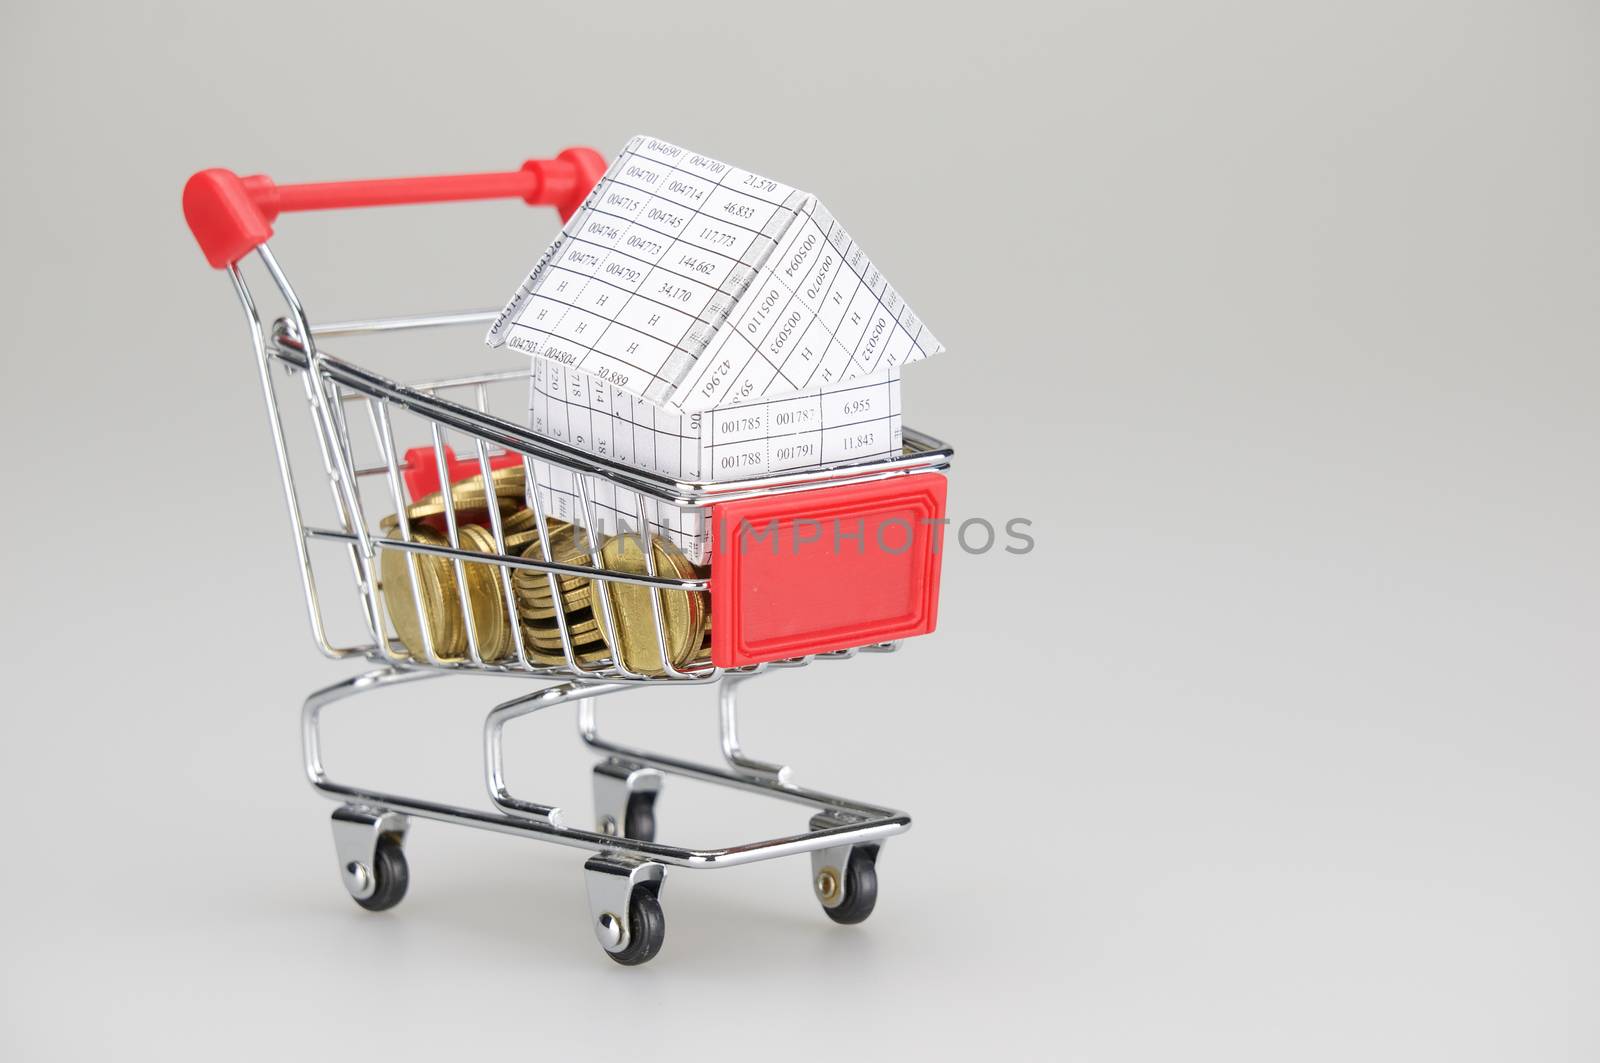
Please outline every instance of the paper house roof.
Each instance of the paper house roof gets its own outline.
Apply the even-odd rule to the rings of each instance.
[[[815,196],[657,139],[641,136],[630,141],[536,265],[490,328],[487,341],[572,367],[665,408],[689,412],[820,389],[939,354],[944,349]]]

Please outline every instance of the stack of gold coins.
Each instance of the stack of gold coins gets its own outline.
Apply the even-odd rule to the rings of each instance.
[[[672,590],[660,592],[661,641],[657,637],[655,590],[651,587],[563,575],[555,580],[560,597],[557,602],[550,575],[522,569],[513,577],[524,641],[531,659],[548,664],[566,664],[565,647],[570,644],[575,662],[588,663],[610,659],[637,674],[664,675],[666,662],[678,669],[706,656],[705,641],[710,619],[706,593]],[[606,537],[598,546],[601,569],[631,576],[648,574],[643,539],[636,534]],[[555,563],[593,567],[594,553],[583,530],[564,524],[550,534],[550,547]],[[676,546],[665,538],[652,536],[650,542],[657,576],[681,579],[695,578],[699,573]],[[610,606],[612,629],[608,630],[596,585],[606,587],[604,603]],[[534,541],[522,555],[531,560],[543,560],[542,544]],[[661,640],[666,644],[666,661],[662,655]]]
[[[501,528],[507,555],[520,556],[530,543],[538,541],[537,517],[533,510],[523,507],[503,518]],[[548,525],[555,526],[557,522],[549,521]]]
[[[631,671],[657,676],[666,672],[661,650],[665,644],[666,662],[679,669],[699,656],[710,616],[706,593],[677,590],[658,591],[647,586],[608,581],[603,584],[615,628],[616,642],[613,646],[603,624],[600,630],[618,662]],[[628,575],[648,575],[645,540],[637,534],[623,534],[607,539],[601,552],[604,569]],[[694,579],[698,573],[682,552],[670,540],[659,536],[648,536],[657,576],[679,579]],[[659,602],[661,639],[657,638],[657,598]]]
[[[474,475],[451,485],[450,500],[458,524],[487,522],[489,508],[482,475]],[[503,518],[524,506],[524,470],[520,465],[492,471],[491,476],[495,490],[495,500]],[[448,525],[444,492],[439,491],[425,496],[406,508],[406,515],[411,524],[422,523],[436,531],[445,531]],[[398,516],[390,515],[380,523],[386,530],[399,526]]]
[[[465,581],[465,609],[455,561],[441,556],[390,548],[382,550],[380,569],[384,597],[389,616],[403,645],[414,658],[426,661],[428,644],[424,640],[424,623],[434,655],[443,660],[464,659],[469,652],[467,614],[471,616],[471,630],[481,660],[492,661],[503,659],[514,653],[513,632],[497,566],[484,562],[463,562],[460,569]],[[462,549],[483,553],[495,553],[493,536],[481,526],[464,524],[457,529]],[[448,546],[448,540],[420,523],[412,528],[411,541],[429,546]]]
[[[466,659],[469,651],[467,616],[480,659],[489,663],[515,655],[514,631],[500,568],[492,563],[462,562],[460,570],[465,586],[465,606],[453,559],[391,548],[382,550],[380,573],[386,608],[400,641],[415,659],[428,660],[425,625],[434,656],[445,661]],[[450,501],[456,515],[458,544],[462,550],[490,555],[499,553],[493,531],[473,521],[487,520],[490,510],[481,476],[452,485]],[[523,469],[515,467],[495,471],[492,475],[506,553],[516,556],[537,536],[535,515],[520,506],[523,489]],[[405,509],[412,542],[434,546],[449,546],[444,494],[435,491]],[[391,514],[379,523],[386,537],[398,537],[400,518]]]
[[[551,590],[551,575],[521,568],[512,575],[525,648],[531,661],[547,665],[567,664],[562,635],[563,620],[575,660],[586,664],[605,660],[611,655],[599,635],[596,620],[591,608],[591,581],[582,577],[562,576],[555,579],[560,595],[559,604]],[[556,563],[579,566],[593,566],[588,534],[568,523],[553,520],[549,522],[548,536],[552,558]],[[521,552],[526,559],[540,561],[546,558],[535,528],[533,540]]]
[[[515,569],[509,578],[518,621],[511,623],[503,569],[492,562],[460,562],[438,556],[385,547],[380,566],[381,586],[390,618],[403,645],[415,659],[428,660],[428,644],[440,660],[458,661],[469,657],[469,627],[481,661],[498,662],[515,657],[518,632],[530,662],[561,667],[572,661],[584,665],[615,662],[633,672],[654,676],[708,658],[709,602],[705,592],[666,590],[571,575],[555,577],[531,570]],[[523,469],[497,469],[493,476],[503,552],[492,529],[491,509],[481,476],[464,480],[451,487],[458,544],[463,552],[545,559],[537,514],[522,505]],[[596,549],[586,532],[565,521],[548,519],[544,528],[554,563],[593,569],[597,553],[601,570],[630,575],[647,575],[644,539],[634,533],[601,538]],[[405,509],[413,543],[448,547],[445,495],[437,491]],[[674,544],[658,535],[648,537],[657,576],[680,579],[696,578],[700,573]],[[386,537],[398,537],[400,518],[394,514],[380,522]],[[612,620],[608,631],[595,584],[603,585]],[[660,608],[660,641],[657,635],[656,608]]]

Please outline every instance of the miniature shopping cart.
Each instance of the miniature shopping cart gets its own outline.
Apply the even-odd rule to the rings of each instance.
[[[687,482],[630,468],[526,429],[528,364],[406,385],[327,352],[324,342],[396,344],[448,327],[478,333],[459,345],[471,351],[494,312],[446,314],[314,325],[266,241],[281,211],[505,197],[558,207],[564,220],[577,209],[606,166],[590,149],[572,149],[509,173],[289,186],[219,170],[196,173],[184,190],[185,215],[211,266],[227,271],[249,325],[314,638],[329,658],[367,660],[379,667],[311,694],[302,712],[303,763],[313,787],[340,804],[331,817],[339,870],[349,894],[366,910],[385,911],[403,899],[410,874],[402,847],[413,816],[559,843],[594,853],[584,865],[593,931],[608,955],[625,965],[645,963],[659,951],[666,931],[659,898],[666,867],[717,868],[810,853],[814,892],[833,921],[856,924],[871,914],[877,897],[876,858],[886,839],[910,828],[904,813],[798,787],[787,768],[745,755],[737,731],[737,697],[745,682],[764,672],[897,649],[900,638],[933,630],[949,446],[907,428],[898,456],[740,481]],[[451,673],[489,674],[551,681],[491,709],[483,733],[486,780],[494,811],[461,807],[335,782],[324,768],[318,724],[327,706],[357,694]],[[513,574],[542,576],[557,601],[565,579],[592,581],[595,620],[618,646],[609,587],[649,588],[659,667],[580,652],[562,610],[554,610],[562,647],[555,659],[531,653],[519,637],[513,651],[492,660],[469,632],[465,652],[447,656],[433,640],[409,650],[392,625],[395,588],[382,580],[385,553],[454,566],[463,610],[472,613],[462,566],[482,566],[501,582],[513,632],[518,630]],[[593,773],[594,829],[571,823],[560,809],[513,796],[503,769],[502,732],[510,721],[567,702],[576,706],[581,739],[602,756]],[[815,810],[804,832],[720,848],[683,848],[655,841],[654,801],[667,774],[776,797]],[[602,696],[658,684],[718,684],[723,768],[635,750],[600,735],[595,704]],[[661,570],[647,548],[644,572],[606,566],[598,548],[576,562],[553,554],[541,477],[567,483],[570,527],[600,534],[607,515],[622,512],[643,529],[661,528],[666,510],[701,515],[716,548],[696,579]],[[498,506],[486,507],[495,551],[465,549],[452,485],[466,474],[492,495],[494,474],[520,462],[542,550],[512,553]],[[662,604],[668,593],[709,595],[711,643],[684,664],[670,660]],[[411,536],[404,515],[420,484],[438,487],[444,501],[443,539]],[[282,315],[268,325],[242,268],[252,251],[282,301]],[[814,533],[827,519],[849,519],[857,535],[842,546]],[[863,550],[887,529],[900,535],[893,549]],[[348,577],[356,595],[324,593]],[[414,591],[418,561],[407,559]]]

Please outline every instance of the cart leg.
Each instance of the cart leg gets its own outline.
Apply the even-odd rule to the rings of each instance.
[[[611,958],[620,964],[631,966],[646,963],[659,952],[665,937],[665,921],[658,898],[666,870],[662,864],[620,853],[602,853],[592,857],[583,865],[593,929],[598,942]]]
[[[790,786],[793,772],[786,766],[760,761],[745,754],[738,736],[738,698],[740,687],[760,673],[726,675],[721,681],[719,693],[719,716],[721,728],[721,742],[724,758],[734,771],[747,777],[775,783],[781,786]]]
[[[664,779],[664,772],[618,757],[610,757],[596,765],[593,771],[594,802],[597,832],[605,835],[652,842],[655,837],[654,805]]]
[[[627,685],[618,683],[605,684],[570,681],[515,698],[496,706],[485,719],[484,736],[486,778],[491,799],[503,812],[539,820],[559,829],[566,827],[560,808],[520,800],[510,794],[505,779],[503,748],[503,730],[508,722],[543,709],[570,702],[578,704],[580,719],[586,713],[592,716],[593,702],[597,697],[625,689]],[[608,809],[599,805],[596,813],[602,817]]]
[[[877,897],[876,862],[882,843],[856,845],[844,845],[811,851],[813,890],[828,917],[838,923],[849,925],[862,922],[873,912]],[[811,817],[810,826],[813,831],[858,823],[861,818],[838,812],[821,812]]]
[[[336,853],[342,879],[352,898],[361,906],[373,911],[381,911],[396,906],[404,896],[408,885],[409,875],[402,844],[408,828],[407,818],[399,813],[346,803],[332,813],[332,824]]]

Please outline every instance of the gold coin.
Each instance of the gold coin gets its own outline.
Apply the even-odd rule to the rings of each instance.
[[[402,643],[413,658],[425,661],[424,622],[436,656],[447,658],[459,655],[464,647],[465,629],[460,622],[459,607],[449,608],[447,604],[455,599],[456,586],[451,563],[444,558],[396,549],[383,549],[380,561],[384,597],[389,617]],[[425,528],[413,528],[412,541],[435,546],[447,545],[443,537]],[[413,560],[416,578],[415,588],[412,582]]]
[[[525,480],[521,465],[493,470],[491,476],[495,495],[502,508],[508,507],[515,508],[526,504],[524,484]],[[474,506],[485,509],[487,496],[481,473],[475,468],[470,475],[452,485],[452,494],[457,506]]]
[[[492,471],[491,476],[497,494],[503,497],[512,495],[521,505],[526,483],[525,463],[520,462],[516,465],[499,468]],[[481,486],[481,472],[476,478]]]
[[[538,517],[532,509],[523,508],[516,511],[504,519],[502,529],[506,546],[506,553],[513,556],[522,556],[530,544],[539,542]],[[552,537],[564,527],[568,526],[565,522],[550,518],[546,518],[547,532]]]
[[[657,592],[654,588],[624,583],[607,583],[604,592],[611,607],[618,645],[612,647],[621,663],[630,670],[644,674],[662,674],[665,670],[657,634],[652,598]],[[659,591],[662,629],[668,660],[676,667],[685,663],[700,647],[707,613],[703,593],[674,590]],[[647,574],[647,563],[641,538],[631,533],[613,537],[605,543],[601,557],[606,570],[629,575]],[[674,578],[692,578],[695,570],[678,548],[662,537],[650,537],[658,575]]]
[[[575,644],[593,642],[602,639],[600,620],[587,610],[568,616],[566,626],[571,641]],[[522,625],[525,638],[535,644],[543,647],[559,649],[562,644],[559,624],[552,622],[529,622],[525,620]]]
[[[503,524],[503,530],[509,535],[531,530],[536,532],[537,516],[534,510],[524,506],[506,517]],[[552,531],[556,530],[563,522],[549,520],[548,523]]]
[[[553,651],[533,645],[527,645],[528,660],[536,664],[547,666],[566,666],[567,662],[564,653],[559,647]],[[573,659],[580,664],[593,664],[610,659],[610,650],[601,642],[589,647],[573,646]]]
[[[523,527],[518,530],[513,530],[510,518],[503,520],[501,526],[501,538],[504,544],[504,551],[496,550],[496,542],[488,511],[484,510],[481,523],[462,521],[458,523],[458,532],[463,532],[468,527],[474,527],[482,531],[483,537],[475,537],[471,545],[462,537],[461,548],[484,554],[520,557],[530,542],[538,539],[537,531]]]
[[[452,484],[450,498],[458,523],[487,521],[489,506],[481,474],[476,474]],[[497,505],[503,513],[516,510],[525,504],[523,469],[518,466],[495,470],[492,474]],[[436,491],[406,506],[406,515],[409,521],[425,521],[437,531],[443,531],[447,525],[445,518],[446,504],[443,491]],[[398,517],[392,514],[380,520],[380,526],[386,530],[400,525]]]
[[[552,607],[554,603],[549,586],[550,573],[519,569],[513,575],[513,586],[518,598],[519,607],[542,609]],[[581,608],[589,599],[589,579],[577,576],[557,576],[557,583],[561,590],[562,598],[568,609]],[[525,551],[523,557],[535,560],[542,560]],[[576,564],[572,561],[561,562],[557,563]]]
[[[691,649],[685,663],[709,658],[709,635],[711,622],[710,597],[708,591],[682,592],[688,597],[694,633],[689,643]],[[664,575],[673,575],[681,579],[705,578],[709,570],[703,570],[694,565],[682,551],[667,538],[659,537],[655,541],[658,551],[657,573]]]
[[[560,527],[549,532],[550,547],[554,563],[572,565],[592,565],[592,554],[588,545],[588,535],[570,525],[562,522]],[[545,573],[524,569],[514,571],[513,580],[520,605],[547,606],[552,604],[549,576]],[[562,576],[557,578],[564,594],[581,591],[586,592],[589,580],[579,576]],[[536,561],[544,560],[543,547],[536,535],[521,554],[524,558]]]
[[[589,533],[567,522],[552,518],[547,518],[547,530],[552,553],[557,563],[592,565],[595,550]],[[534,559],[543,559],[542,544],[525,550],[525,555]],[[532,530],[534,543],[539,543],[536,525]],[[542,577],[542,574],[528,572],[529,577]],[[605,542],[603,535],[599,542]]]
[[[513,636],[500,569],[495,564],[465,562],[461,565],[465,573],[468,603],[472,618],[472,626],[481,660],[494,661],[511,655],[514,649]],[[462,549],[482,553],[495,553],[493,533],[477,525],[463,525],[458,528],[458,537]]]
[[[580,610],[588,610],[592,604],[589,581],[583,581],[581,586],[575,589],[563,591],[559,610],[549,595],[548,586],[544,587],[542,595],[525,593],[521,588],[517,589],[518,613],[525,621],[535,623],[551,621],[559,613],[570,614]]]
[[[442,660],[460,660],[468,656],[466,621],[454,559],[416,553],[417,585],[421,593],[421,613],[412,586],[406,551],[385,548],[380,562],[386,608],[402,643],[415,659],[426,660],[422,622],[425,617],[434,652]],[[513,634],[498,566],[488,563],[462,562],[467,598],[480,657],[484,662],[504,659],[514,652]],[[457,529],[461,549],[476,552],[493,552],[492,534],[477,525],[462,525]],[[447,538],[421,525],[413,529],[412,541],[432,546],[448,546]]]
[[[531,652],[560,654],[564,648],[558,635],[545,636],[532,633],[529,629],[523,628],[524,646]],[[610,650],[603,638],[597,632],[585,637],[573,637],[571,641],[575,654],[596,654],[603,657],[610,657]]]
[[[524,504],[525,474],[521,464],[492,470],[490,476],[495,495],[503,504],[509,502],[519,506]],[[470,473],[451,484],[451,492],[458,506],[470,502],[476,502],[481,508],[487,495],[480,466],[473,460]]]
[[[406,508],[406,515],[410,522],[427,522],[433,526],[441,529],[447,526],[446,505],[443,494],[437,492],[421,499]],[[452,497],[456,520],[458,524],[486,521],[488,517],[488,507],[485,496],[480,492],[474,493],[453,492]],[[509,510],[516,504],[512,499],[496,498],[502,512]],[[398,519],[392,516],[385,520],[394,526],[398,526]]]

